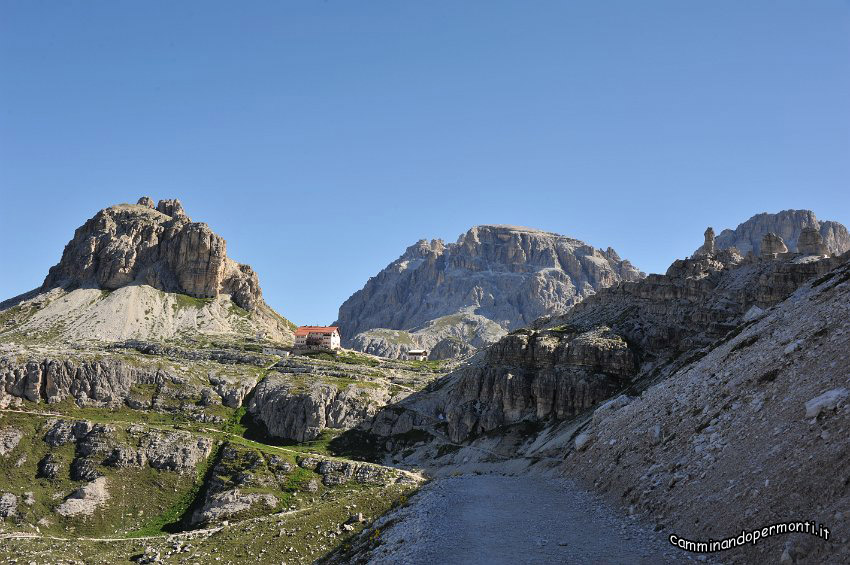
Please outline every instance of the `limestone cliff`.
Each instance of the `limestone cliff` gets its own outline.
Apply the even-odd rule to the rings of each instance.
[[[528,324],[540,316],[564,311],[601,288],[613,286],[622,281],[639,280],[643,275],[626,260],[622,260],[612,248],[602,251],[575,239],[539,230],[510,226],[485,225],[474,227],[460,237],[456,243],[445,244],[442,240],[420,241],[408,248],[402,256],[368,281],[364,288],[353,295],[340,307],[338,321],[345,343],[376,354],[396,356],[409,349],[423,347],[437,352],[436,357],[450,357],[492,343],[509,331]]]
[[[819,232],[828,252],[832,254],[842,254],[850,249],[850,234],[844,225],[833,221],[819,221],[811,210],[786,210],[778,213],[760,213],[743,222],[735,230],[725,229],[716,237],[715,244],[717,251],[734,247],[744,256],[751,251],[756,255],[760,255],[762,238],[768,233],[772,233],[780,237],[791,252],[796,252],[799,238],[805,228],[813,228]]]
[[[230,294],[236,304],[248,311],[254,310],[262,298],[257,276],[250,267],[236,263],[226,256],[226,242],[204,223],[194,222],[186,215],[179,200],[162,200],[155,210],[149,197],[142,197],[136,205],[121,204],[102,210],[76,230],[73,238],[66,246],[60,262],[51,268],[42,286],[43,291],[59,286],[86,286],[94,283],[101,289],[114,290],[133,283],[142,283],[164,291],[181,293],[200,298],[214,298],[221,294]]]

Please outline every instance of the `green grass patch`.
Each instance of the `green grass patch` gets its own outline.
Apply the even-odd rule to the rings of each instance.
[[[221,444],[217,444],[213,449],[209,457],[196,467],[195,479],[189,488],[185,491],[163,512],[153,518],[141,528],[127,534],[127,538],[149,536],[167,532],[179,531],[179,526],[196,501],[207,479],[212,466],[217,459],[218,453],[221,448]]]
[[[175,298],[175,302],[171,307],[176,311],[189,308],[200,309],[212,303],[215,299],[211,298],[202,298],[194,297],[184,294],[174,293],[170,294]]]

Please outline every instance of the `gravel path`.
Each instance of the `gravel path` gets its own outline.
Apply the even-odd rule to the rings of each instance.
[[[690,557],[667,544],[665,532],[655,532],[638,524],[636,520],[620,516],[600,500],[569,481],[542,477],[509,477],[489,475],[471,475],[436,480],[426,486],[411,500],[409,505],[383,518],[380,536],[382,543],[370,556],[370,564],[542,564],[549,563],[646,564],[681,563]]]

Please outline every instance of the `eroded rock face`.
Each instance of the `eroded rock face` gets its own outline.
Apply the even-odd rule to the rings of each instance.
[[[788,252],[788,248],[782,238],[771,232],[768,232],[762,239],[760,253],[762,257],[771,257]]]
[[[805,255],[829,255],[829,248],[823,243],[823,239],[819,231],[811,227],[805,227],[801,232],[798,242],[798,252]]]
[[[107,404],[120,404],[128,395],[133,384],[142,383],[152,384],[165,377],[165,373],[155,369],[134,367],[115,359],[107,358],[99,360],[45,359],[20,362],[12,357],[2,357],[0,361],[0,403],[7,396],[24,398],[33,402],[45,401],[50,403],[58,402],[69,396],[78,400],[90,400]]]
[[[216,297],[220,294],[230,294],[235,303],[249,311],[254,310],[262,297],[256,275],[249,267],[238,264],[226,257],[226,242],[205,224],[190,221],[179,200],[161,200],[154,210],[150,197],[142,197],[136,205],[122,204],[102,210],[76,231],[74,237],[68,244],[59,263],[50,269],[41,290],[70,285],[82,286],[93,285],[108,290],[114,290],[132,283],[143,283],[168,292],[177,292],[205,298]]]
[[[363,484],[386,484],[391,481],[390,473],[387,468],[367,463],[356,463],[345,461],[338,461],[309,456],[299,460],[299,466],[316,472],[322,476],[322,483],[327,486],[343,484],[351,480]]]
[[[607,398],[636,372],[637,362],[636,355],[623,338],[604,326],[585,332],[570,328],[561,328],[539,332],[523,331],[507,336],[481,354],[474,362],[446,378],[449,382],[427,401],[428,393],[413,395],[398,405],[382,411],[376,415],[371,425],[371,431],[382,436],[406,434],[415,428],[445,422],[448,436],[452,441],[462,441],[471,436],[490,431],[505,425],[551,418],[562,419],[571,417]]]
[[[529,328],[506,336],[459,369],[424,390],[382,410],[361,428],[381,438],[403,437],[419,430],[435,437],[445,433],[452,442],[464,441],[483,433],[511,424],[568,419],[602,402],[639,377],[670,374],[684,363],[696,358],[743,323],[748,312],[763,311],[789,297],[801,285],[826,274],[850,259],[845,256],[802,261],[794,254],[768,259],[744,259],[737,251],[728,249],[674,262],[666,275],[650,275],[646,279],[605,289],[579,303],[563,316],[541,318]]]
[[[451,245],[439,240],[421,241],[407,249],[403,255],[374,277],[340,307],[338,322],[345,342],[375,350],[377,338],[374,329],[406,330],[413,336],[394,343],[391,337],[383,337],[393,347],[384,347],[390,353],[421,347],[432,348],[451,335],[470,345],[473,339],[486,339],[488,345],[509,331],[528,324],[542,315],[563,311],[601,288],[642,278],[642,274],[627,261],[621,259],[613,249],[599,250],[580,241],[555,234],[527,228],[485,225],[472,228]],[[489,323],[502,331],[480,330]],[[359,338],[354,336],[371,330],[371,335]],[[446,325],[455,328],[445,332]]]
[[[766,233],[773,233],[782,238],[790,251],[798,252],[798,241],[804,228],[812,228],[820,234],[829,254],[838,255],[850,250],[850,234],[845,226],[835,221],[819,221],[811,210],[786,210],[775,214],[767,213],[757,214],[741,224],[735,230],[725,229],[716,238],[716,250],[726,249],[736,247],[742,255],[747,255],[751,250],[757,257],[761,252],[761,242]]]
[[[361,386],[352,384],[341,389],[334,385],[319,381],[303,386],[295,385],[286,375],[271,375],[258,384],[248,405],[248,411],[255,419],[264,424],[269,434],[274,437],[285,438],[301,442],[316,439],[324,428],[343,429],[352,428],[374,413],[389,400],[390,394],[383,388],[370,387],[365,383]]]
[[[850,347],[850,254],[833,271],[810,280],[781,302],[754,318],[735,337],[715,343],[706,353],[650,387],[619,409],[598,410],[582,432],[587,442],[583,449],[566,455],[555,441],[550,449],[538,445],[536,454],[564,457],[563,473],[594,485],[603,494],[638,512],[650,512],[655,522],[682,529],[676,534],[692,539],[716,538],[746,528],[749,522],[774,523],[791,514],[811,515],[838,531],[845,531],[850,524],[847,512],[850,492],[844,482],[848,469],[846,431],[850,425],[850,395],[847,370]],[[802,539],[785,539],[743,547],[733,558],[741,563],[850,563],[850,547],[843,543],[829,544],[805,533]],[[745,493],[730,501],[729,491]]]

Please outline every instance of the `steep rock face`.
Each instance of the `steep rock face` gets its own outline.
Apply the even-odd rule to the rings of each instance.
[[[403,255],[374,277],[340,307],[338,324],[346,342],[367,348],[377,340],[368,334],[356,339],[358,334],[379,328],[410,331],[411,343],[389,343],[400,347],[385,349],[390,353],[425,346],[436,347],[445,337],[435,337],[434,321],[462,315],[460,341],[468,345],[471,338],[483,334],[472,326],[482,325],[472,315],[493,322],[505,332],[522,326],[547,313],[562,312],[599,289],[625,281],[639,280],[643,274],[609,248],[603,252],[578,240],[551,233],[521,227],[484,225],[472,228],[453,244],[446,244],[440,240],[421,241],[407,249]],[[501,337],[488,329],[488,340]]]
[[[850,256],[828,258],[808,257],[792,254],[769,259],[745,259],[734,251],[726,250],[674,262],[666,275],[652,275],[641,281],[605,289],[576,305],[563,316],[542,318],[529,328],[507,336],[458,370],[419,393],[379,412],[364,428],[381,437],[399,436],[417,428],[445,433],[451,441],[462,441],[504,425],[526,421],[565,420],[595,405],[641,377],[652,379],[670,374],[688,360],[704,354],[705,350],[752,316],[784,300],[807,281],[823,275],[850,260]]]
[[[143,197],[137,205],[121,204],[102,210],[78,229],[65,248],[60,262],[51,268],[41,288],[0,303],[5,323],[0,329],[0,335],[16,340],[31,338],[76,342],[81,340],[116,341],[130,338],[166,339],[198,333],[256,335],[261,334],[270,340],[284,343],[293,340],[292,325],[267,305],[263,299],[257,275],[250,266],[239,264],[227,257],[225,240],[213,232],[207,224],[191,221],[178,200],[163,200],[154,208],[151,198]]]
[[[154,210],[148,197],[143,197],[137,205],[122,204],[102,210],[77,230],[65,249],[59,263],[51,268],[42,286],[42,290],[69,285],[83,286],[93,284],[103,289],[114,290],[132,283],[144,283],[158,289],[206,298],[215,297],[221,294],[234,294],[233,300],[244,309],[253,311],[261,296],[254,272],[227,258],[225,241],[211,230],[207,224],[192,222],[178,200],[162,200]]]
[[[751,251],[756,255],[760,255],[762,238],[768,233],[772,233],[780,237],[791,252],[796,252],[799,238],[804,228],[813,228],[819,232],[829,254],[842,254],[850,249],[850,234],[845,226],[835,221],[819,221],[811,210],[786,210],[778,213],[765,213],[757,214],[741,224],[735,230],[725,229],[716,237],[715,244],[718,250],[736,247],[743,256]]]
[[[438,390],[433,399],[422,399],[429,394],[413,395],[399,405],[380,412],[372,421],[371,432],[384,436],[404,434],[417,427],[444,423],[448,438],[453,441],[462,441],[505,425],[521,422],[572,417],[610,396],[635,373],[637,365],[635,353],[622,338],[608,329],[600,327],[588,332],[561,331],[521,332],[507,336],[480,354],[475,361],[448,378],[449,382]]]
[[[844,532],[850,525],[850,515],[845,510],[850,502],[850,461],[847,457],[846,432],[850,426],[850,396],[847,392],[850,343],[850,260],[804,285],[787,299],[753,319],[737,336],[724,342],[618,409],[597,411],[563,464],[567,474],[582,479],[637,512],[650,511],[654,520],[685,539],[722,539],[748,528],[755,521],[768,525],[789,519],[785,516],[798,515],[828,526],[832,532]],[[805,533],[766,539],[729,553],[729,563],[845,563],[850,561],[850,546],[831,535],[829,542]],[[547,452],[564,454],[562,443]]]
[[[69,396],[77,400],[90,400],[101,403],[114,405],[123,402],[130,392],[130,387],[135,384],[153,384],[160,380],[171,377],[165,373],[155,369],[134,367],[120,361],[109,358],[100,360],[48,359],[30,359],[22,362],[12,357],[2,357],[0,361],[0,406],[6,406],[14,396],[35,402],[45,401],[49,403],[58,402]]]
[[[284,376],[271,375],[258,384],[248,405],[248,411],[255,419],[264,424],[270,436],[289,439],[301,442],[316,439],[324,428],[345,429],[353,427],[374,413],[389,400],[390,394],[383,388],[349,385],[341,390],[336,386],[319,381],[310,383],[303,387],[297,386]]]
[[[10,358],[2,358],[0,364],[0,405],[6,396],[17,397],[36,402],[42,401],[58,402],[69,396],[79,399],[83,398],[108,403],[120,402],[128,393],[131,386],[138,382],[154,382],[155,375],[109,359],[101,361],[83,361],[52,359],[32,360],[20,362]]]

